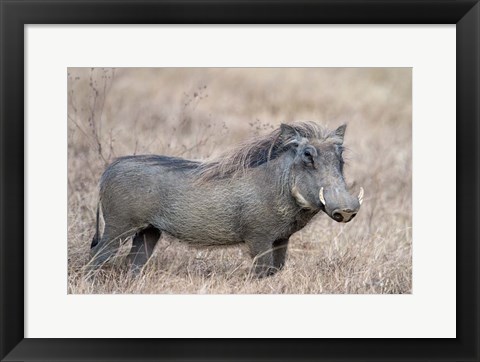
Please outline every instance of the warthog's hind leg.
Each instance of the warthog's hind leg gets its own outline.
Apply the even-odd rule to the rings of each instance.
[[[122,237],[125,237],[126,231],[122,229],[110,226],[106,226],[103,235],[97,243],[92,243],[90,254],[91,255],[91,259],[87,266],[87,269],[89,273],[96,270],[112,258],[117,252],[119,248]]]
[[[280,239],[276,240],[273,244],[273,263],[276,269],[280,270],[284,267],[287,253],[288,241],[290,240],[287,238],[283,238],[285,239]]]
[[[132,247],[128,257],[130,264],[131,271],[137,274],[139,273],[152,254],[155,247],[161,235],[161,231],[153,226],[150,226],[136,233],[133,239]]]

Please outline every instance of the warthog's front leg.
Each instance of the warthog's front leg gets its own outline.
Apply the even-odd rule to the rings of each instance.
[[[253,270],[256,276],[260,278],[272,275],[279,270],[274,266],[274,262],[272,246],[273,243],[271,241],[259,240],[252,240],[246,242],[249,248],[250,254],[253,259]]]
[[[279,239],[274,242],[273,245],[273,263],[275,267],[277,270],[281,270],[284,267],[286,258],[289,238],[282,238],[284,239]]]

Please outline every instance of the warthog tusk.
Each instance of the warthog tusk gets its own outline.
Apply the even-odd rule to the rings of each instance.
[[[319,193],[319,198],[321,202],[325,207],[326,205],[326,203],[324,198],[323,191],[323,189],[325,188],[321,187]]]
[[[312,208],[310,204],[300,193],[296,187],[297,186],[293,186],[292,191],[291,190],[293,198],[294,197],[300,207],[307,209],[311,209]]]
[[[360,189],[358,197],[359,204],[361,205],[363,201],[364,191],[363,187],[360,187]]]

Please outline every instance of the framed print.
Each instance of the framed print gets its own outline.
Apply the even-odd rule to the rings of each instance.
[[[29,360],[463,360],[478,360],[478,220],[479,30],[480,6],[477,1],[389,2],[260,2],[73,2],[2,2],[1,195],[1,359],[6,361]]]

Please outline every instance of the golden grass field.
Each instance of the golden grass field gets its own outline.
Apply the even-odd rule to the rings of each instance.
[[[246,294],[267,293],[313,294],[321,293],[411,293],[412,285],[412,151],[412,117],[411,68],[116,68],[68,68],[68,293],[173,293]],[[129,274],[125,259],[130,243],[124,246],[112,263],[106,266],[93,278],[85,278],[85,266],[88,262],[90,245],[94,233],[99,179],[105,166],[116,157],[133,154],[161,154],[194,159],[205,159],[217,156],[237,143],[256,135],[268,132],[281,123],[297,120],[314,120],[332,128],[348,123],[345,139],[346,179],[355,191],[362,185],[365,190],[365,200],[356,218],[348,224],[337,223],[321,212],[307,227],[292,236],[286,268],[271,277],[256,280],[250,273],[251,259],[243,246],[215,249],[199,249],[185,246],[171,237],[163,235],[142,275],[136,278]]]

